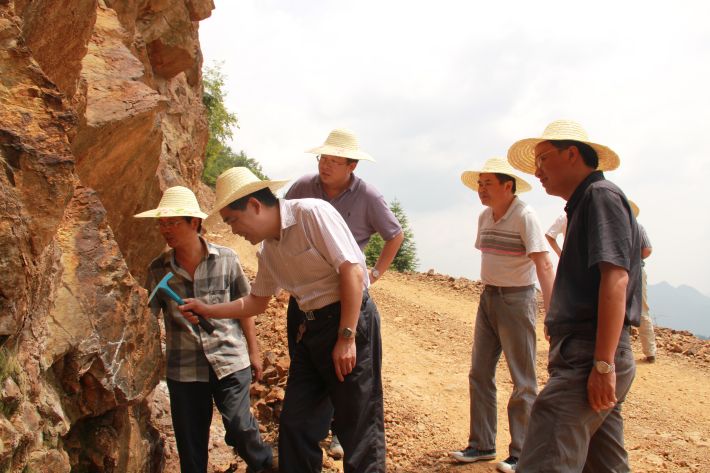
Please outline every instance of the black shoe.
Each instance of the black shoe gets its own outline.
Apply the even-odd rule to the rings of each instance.
[[[468,447],[460,451],[449,452],[449,455],[453,458],[459,462],[468,463],[484,460],[491,460],[495,459],[496,455],[496,449],[484,450],[480,450],[476,448]]]
[[[510,456],[507,459],[498,463],[496,469],[500,472],[504,473],[508,473],[515,472],[518,461],[518,457]]]

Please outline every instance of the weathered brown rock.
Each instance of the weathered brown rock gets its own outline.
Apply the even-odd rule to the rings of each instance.
[[[0,470],[50,472],[87,471],[162,472],[166,447],[155,427],[147,399],[162,370],[158,324],[145,305],[146,293],[139,285],[148,263],[164,246],[149,222],[137,222],[131,215],[156,204],[163,189],[179,183],[196,189],[201,197],[207,195],[199,182],[207,133],[205,112],[201,100],[201,61],[195,20],[208,17],[213,6],[211,0],[0,0],[0,315],[0,360],[12,369],[3,370],[0,423]]]

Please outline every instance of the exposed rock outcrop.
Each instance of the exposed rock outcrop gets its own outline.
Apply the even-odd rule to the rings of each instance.
[[[152,424],[146,399],[158,383],[162,366],[159,325],[145,306],[146,294],[139,284],[150,259],[161,251],[163,242],[148,222],[133,220],[132,215],[157,202],[164,187],[180,184],[199,189],[208,126],[201,98],[201,60],[196,22],[209,16],[214,6],[211,0],[0,0],[0,289],[0,471],[67,472],[71,471],[162,472],[162,441]]]

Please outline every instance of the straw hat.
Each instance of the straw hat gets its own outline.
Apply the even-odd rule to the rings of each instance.
[[[358,160],[376,161],[370,155],[360,150],[358,140],[354,133],[348,129],[341,128],[332,130],[323,145],[305,151],[306,153],[317,154],[322,154]]]
[[[216,183],[216,194],[214,207],[208,214],[215,215],[223,208],[232,202],[252,193],[268,187],[274,193],[290,181],[288,180],[281,180],[275,181],[261,180],[253,174],[251,170],[245,167],[233,167],[222,172],[218,177]]]
[[[481,170],[469,171],[464,171],[461,176],[461,180],[463,184],[475,191],[478,191],[478,180],[481,173],[499,173],[507,175],[515,179],[516,185],[516,194],[518,194],[532,190],[532,188],[530,184],[515,174],[515,170],[511,166],[504,158],[494,157],[495,158],[488,159]]]
[[[637,218],[639,214],[640,210],[637,204],[631,200],[629,199],[627,199],[635,218]]]
[[[558,120],[549,124],[543,133],[542,137],[525,139],[518,141],[512,145],[508,151],[508,160],[512,166],[526,173],[531,174],[535,174],[535,149],[536,145],[544,141],[555,140],[572,140],[585,143],[593,148],[597,153],[599,160],[597,170],[608,171],[618,168],[620,161],[618,155],[608,147],[595,143],[589,141],[587,134],[580,124],[569,120]]]
[[[134,215],[134,217],[141,218],[179,217],[184,216],[191,217],[195,217],[203,219],[207,218],[207,214],[201,211],[199,204],[193,192],[188,188],[181,186],[174,186],[165,190],[159,203],[157,208]]]

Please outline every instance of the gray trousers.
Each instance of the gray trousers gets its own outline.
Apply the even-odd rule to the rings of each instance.
[[[481,449],[495,449],[497,428],[496,367],[502,351],[505,356],[514,386],[508,405],[508,417],[511,439],[508,452],[512,456],[519,456],[522,448],[531,409],[537,393],[537,384],[535,370],[536,340],[535,327],[536,302],[534,286],[515,292],[504,292],[488,288],[481,295],[475,326],[471,367],[469,375],[470,407],[470,422],[469,447]]]
[[[550,379],[535,401],[522,454],[515,473],[557,472],[572,473],[576,472],[595,473],[612,472],[625,473],[630,471],[623,439],[623,420],[621,414],[622,403],[631,386],[635,373],[635,363],[630,345],[628,329],[625,328],[615,354],[617,404],[611,409],[597,413],[590,406],[587,399],[587,380],[593,365],[595,340],[590,336],[584,337],[574,334],[550,337],[549,369]]]

